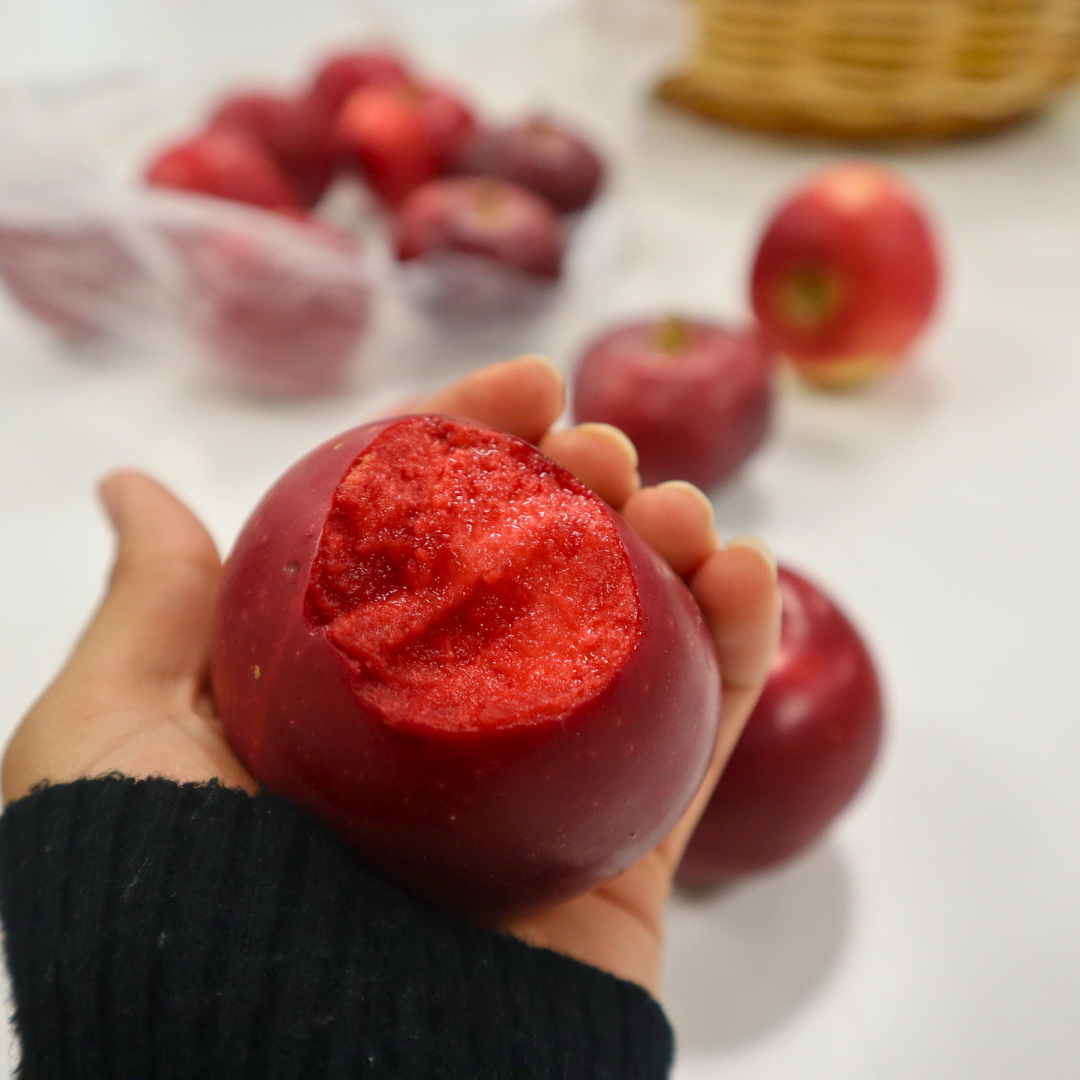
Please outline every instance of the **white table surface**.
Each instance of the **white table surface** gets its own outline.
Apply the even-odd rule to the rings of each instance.
[[[883,760],[867,791],[822,847],[788,869],[710,902],[673,904],[666,1002],[679,1036],[678,1080],[714,1077],[735,1080],[1063,1080],[1080,1075],[1080,782],[1080,711],[1077,706],[1080,587],[1077,552],[1080,380],[1080,109],[1074,100],[1039,122],[984,141],[883,155],[915,180],[936,212],[947,251],[948,291],[941,317],[911,368],[869,393],[835,399],[786,387],[771,440],[715,503],[723,532],[760,531],[786,559],[825,582],[865,627],[887,676],[890,731]],[[366,388],[333,402],[271,407],[233,399],[152,358],[67,355],[0,296],[0,564],[6,568],[0,631],[0,722],[9,730],[58,665],[101,590],[111,543],[90,489],[98,476],[121,463],[150,469],[189,500],[225,547],[263,489],[298,455],[397,392],[467,367],[461,349],[439,369],[428,355],[409,363],[369,354]],[[516,348],[549,351],[569,369],[584,339],[618,315],[675,308],[738,318],[746,311],[746,270],[764,214],[793,180],[838,153],[835,149],[714,128],[653,105],[632,114],[628,87],[654,60],[640,40],[587,32],[553,3],[488,0],[448,33],[446,5],[418,0],[398,7],[413,38],[488,101],[542,96],[605,123],[624,160],[614,216],[622,223],[622,247],[549,318],[498,342],[479,342],[467,360],[481,361]],[[357,25],[358,3],[230,2],[182,5],[53,0],[0,8],[0,78],[47,82],[169,64],[288,64]],[[507,50],[465,49],[481,27],[511,27],[535,19]]]

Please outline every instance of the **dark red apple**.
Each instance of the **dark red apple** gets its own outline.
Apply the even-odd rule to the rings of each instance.
[[[264,149],[250,135],[234,130],[211,130],[167,149],[152,162],[147,171],[147,180],[151,185],[187,191],[245,203],[275,211],[302,212],[305,208],[297,189]]]
[[[803,377],[825,387],[844,388],[871,380],[902,360],[931,317],[939,291],[939,262],[932,227],[914,192],[899,175],[874,164],[855,162],[824,169],[796,191],[774,215],[760,243],[752,274],[753,307],[773,347],[790,359]]]
[[[324,111],[310,99],[265,92],[253,92],[235,95],[225,100],[213,114],[209,122],[210,130],[240,131],[255,139],[292,181],[306,206],[313,207],[325,192],[333,176],[335,163],[330,144],[331,126]]]
[[[674,317],[622,325],[603,334],[584,354],[577,371],[572,397],[576,422],[599,421],[621,428],[638,449],[640,473],[646,485],[682,478],[708,490],[728,477],[759,445],[767,432],[771,410],[771,353],[755,327],[734,331],[717,324]]]
[[[396,206],[420,185],[444,172],[476,127],[472,112],[459,96],[441,87],[411,83],[397,86],[375,86],[355,92],[343,105],[335,122],[334,143],[345,162],[356,166],[377,196],[389,206]]]
[[[882,696],[873,660],[854,626],[830,598],[804,578],[782,567],[778,575],[783,607],[781,643],[764,690],[685,853],[677,879],[690,887],[708,887],[775,866],[812,846],[863,786],[878,753],[883,731]]]
[[[671,570],[592,492],[530,445],[504,433],[440,416],[413,416],[367,424],[326,443],[294,466],[271,490],[244,528],[225,566],[213,630],[212,688],[229,740],[258,780],[328,822],[363,858],[431,897],[467,910],[507,910],[575,895],[622,871],[654,846],[678,820],[699,785],[716,737],[719,684],[715,654],[697,606]]]
[[[593,200],[603,180],[604,166],[601,157],[584,138],[551,118],[539,115],[510,126],[479,131],[464,147],[455,163],[455,171],[470,175],[499,177],[536,192],[562,213],[581,211]]]
[[[325,61],[318,71],[308,96],[331,119],[336,116],[347,99],[358,90],[374,86],[394,86],[409,84],[413,79],[404,61],[390,50],[373,49],[336,55]]]
[[[260,229],[226,227],[186,234],[177,239],[187,274],[186,318],[203,351],[228,382],[251,393],[286,397],[330,393],[344,388],[369,319],[370,289],[360,254],[351,240],[323,225],[270,221]]]
[[[433,181],[416,190],[401,207],[395,223],[396,253],[406,270],[405,286],[416,303],[440,314],[467,318],[524,314],[541,306],[552,296],[552,287],[561,273],[566,238],[558,214],[544,200],[523,188],[495,178],[456,177]]]
[[[89,223],[63,223],[17,226],[6,223],[0,226],[0,279],[28,312],[70,342],[84,341],[116,327],[129,311],[145,279],[142,269],[109,226]]]

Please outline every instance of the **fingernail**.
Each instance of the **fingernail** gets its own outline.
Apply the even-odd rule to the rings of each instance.
[[[714,520],[714,508],[708,496],[699,488],[688,481],[680,480],[672,480],[656,485],[659,489],[683,491],[700,503],[707,515],[707,519],[711,527]]]
[[[620,429],[610,424],[598,422],[586,422],[576,425],[576,430],[584,432],[595,433],[615,442],[624,450],[632,464],[632,467],[636,470],[639,464],[638,453],[631,439]]]
[[[546,367],[553,375],[560,386],[565,386],[565,377],[563,372],[559,366],[550,358],[541,354],[528,354],[515,358],[510,363],[528,361]]]
[[[98,483],[98,496],[107,515],[114,528],[118,528],[118,522],[120,511],[120,499],[114,482],[117,474],[111,474]]]
[[[777,561],[769,545],[761,537],[751,534],[744,534],[732,539],[727,546],[728,548],[741,547],[747,548],[756,552],[768,566],[773,580],[777,580]]]

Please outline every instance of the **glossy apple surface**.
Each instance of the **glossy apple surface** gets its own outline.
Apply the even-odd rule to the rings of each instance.
[[[69,342],[84,341],[113,329],[122,321],[144,280],[143,271],[112,231],[102,224],[60,223],[40,226],[4,224],[0,229],[0,280],[31,315]]]
[[[456,94],[444,88],[425,84],[412,83],[398,86],[376,86],[359,90],[349,97],[337,115],[333,138],[334,144],[345,163],[354,165],[377,196],[389,206],[397,206],[419,186],[443,173],[475,129],[475,121],[468,105]]]
[[[543,197],[562,213],[569,213],[583,210],[595,197],[605,176],[602,158],[586,139],[552,118],[540,116],[528,118],[514,125],[480,131],[465,145],[456,162],[455,171],[470,175],[499,177],[531,190]]]
[[[678,873],[680,883],[693,887],[716,886],[744,875],[770,869],[814,844],[862,787],[878,754],[883,728],[882,694],[873,660],[854,626],[827,595],[806,579],[781,566],[779,577],[783,611],[781,641],[766,686],[686,851]]]
[[[327,190],[334,173],[334,160],[330,144],[330,125],[325,114],[311,99],[264,92],[236,94],[222,102],[209,121],[209,129],[240,131],[255,139],[292,181],[306,207],[313,207]]]
[[[149,166],[146,177],[150,185],[181,190],[241,202],[275,211],[302,212],[305,208],[299,192],[284,172],[252,137],[237,130],[212,130],[166,149]]]
[[[772,400],[771,353],[755,328],[733,331],[718,324],[675,318],[630,323],[604,333],[585,353],[576,372],[573,394],[574,420],[610,423],[627,433],[638,449],[640,473],[646,485],[683,478],[707,490],[728,478],[762,441],[768,429]]]
[[[506,434],[460,421],[431,416],[390,419],[351,430],[313,451],[278,481],[249,520],[225,566],[213,635],[213,692],[230,741],[257,779],[326,821],[367,860],[429,896],[468,910],[507,910],[576,894],[625,869],[656,844],[679,818],[699,785],[715,740],[720,692],[715,654],[697,607],[681,582],[593,493],[531,446]]]
[[[349,97],[358,90],[376,86],[401,86],[412,82],[411,74],[403,59],[391,51],[381,48],[339,54],[328,58],[318,70],[309,93],[311,99],[329,118],[334,118]]]
[[[914,192],[899,175],[874,164],[856,162],[831,167],[814,176],[783,204],[769,223],[758,249],[752,275],[752,299],[755,312],[772,345],[792,361],[801,375],[820,386],[843,388],[871,380],[901,361],[929,321],[938,297],[940,272],[936,243],[927,215]]]
[[[231,385],[253,394],[286,397],[332,393],[345,387],[369,321],[370,287],[360,256],[351,240],[321,225],[270,221],[260,229],[221,228],[183,236],[177,241],[187,274],[186,318],[205,354],[219,374]]]

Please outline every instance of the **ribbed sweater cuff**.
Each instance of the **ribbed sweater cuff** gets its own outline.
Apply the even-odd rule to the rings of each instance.
[[[672,1053],[672,1034],[660,1008],[643,989],[568,958],[474,926],[412,895],[365,867],[324,828],[287,802],[219,787],[113,777],[48,787],[13,804],[0,819],[0,903],[22,1055],[21,1080],[198,1078],[440,1080],[657,1080],[667,1075]]]

